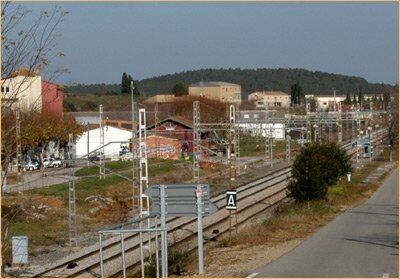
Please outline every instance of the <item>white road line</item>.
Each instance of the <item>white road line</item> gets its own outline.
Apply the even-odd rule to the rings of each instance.
[[[245,278],[252,278],[258,275],[260,273],[253,273],[251,274]]]
[[[390,274],[388,273],[383,273],[382,278],[389,278],[390,276]]]

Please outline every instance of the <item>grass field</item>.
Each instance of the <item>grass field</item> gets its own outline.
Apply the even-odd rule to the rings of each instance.
[[[265,156],[265,137],[258,137],[254,136],[254,137],[249,136],[240,139],[240,157],[246,157]],[[286,151],[286,142],[283,140],[274,140],[273,143],[273,154],[280,154]],[[291,150],[298,149],[300,146],[297,141],[291,140]]]
[[[10,261],[10,247],[11,235],[26,235],[29,239],[30,255],[34,256],[40,248],[44,250],[43,246],[54,245],[66,246],[68,239],[68,205],[69,195],[68,182],[48,187],[27,191],[22,194],[12,194],[2,197],[2,215],[3,225],[7,225],[7,235],[3,235],[3,243],[4,261]],[[104,180],[100,180],[97,175],[85,177],[75,181],[78,233],[95,232],[99,228],[124,221],[129,214],[132,206],[132,182],[110,173]],[[177,172],[186,164],[192,164],[182,160],[174,161],[149,159],[149,175],[152,179],[159,178],[165,175],[174,174],[181,178],[185,177]],[[119,170],[128,177],[132,177],[131,168],[132,162],[124,162],[116,161],[107,163],[106,166],[115,170]],[[90,175],[99,173],[98,167],[86,167],[78,171],[80,175]]]

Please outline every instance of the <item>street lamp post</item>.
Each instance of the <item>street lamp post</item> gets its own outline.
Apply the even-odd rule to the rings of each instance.
[[[88,120],[86,124],[87,132],[87,157],[88,161],[87,163],[88,167],[90,165],[89,154],[90,150],[89,141],[90,138],[89,133],[89,122]]]

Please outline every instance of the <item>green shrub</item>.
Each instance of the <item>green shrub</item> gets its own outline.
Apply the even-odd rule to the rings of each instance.
[[[173,275],[182,276],[185,271],[186,265],[188,264],[190,252],[182,251],[171,249],[172,250],[168,250],[168,275]],[[156,276],[156,271],[155,256],[153,255],[151,259],[151,264],[146,266],[145,269],[145,274],[150,277],[155,278]],[[160,260],[160,267],[159,265],[160,271],[160,276],[161,274],[161,257]]]
[[[295,160],[292,169],[292,178],[289,183],[288,188],[289,195],[299,201],[304,201],[325,198],[329,186],[335,184],[340,177],[352,171],[352,169],[349,157],[344,150],[341,150],[339,146],[334,143],[323,144],[313,143],[305,146]]]

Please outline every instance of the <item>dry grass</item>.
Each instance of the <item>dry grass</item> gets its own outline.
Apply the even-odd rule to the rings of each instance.
[[[349,208],[356,206],[364,201],[371,196],[379,186],[379,183],[375,183],[361,184],[361,181],[371,172],[380,165],[374,162],[367,165],[361,170],[353,175],[351,183],[343,180],[335,186],[330,187],[326,200],[320,200],[300,203],[296,202],[278,211],[276,216],[259,225],[252,226],[243,230],[235,237],[230,241],[229,245],[261,245],[275,243],[279,243],[296,239],[302,239],[313,233],[320,227],[324,225],[334,218],[339,213]]]
[[[209,272],[206,276],[221,277],[242,277],[246,274],[243,271],[254,269],[258,266],[274,260],[293,249],[303,240],[315,232],[330,221],[341,212],[355,206],[363,202],[372,195],[379,186],[380,182],[361,184],[362,181],[374,170],[380,165],[374,162],[367,165],[352,176],[352,182],[348,182],[343,179],[336,185],[329,188],[326,200],[286,204],[277,209],[276,215],[268,220],[258,224],[252,225],[242,229],[237,235],[231,238],[223,238],[206,250],[206,265]],[[197,270],[196,263],[196,258],[189,263],[187,268],[190,274],[195,274]]]

